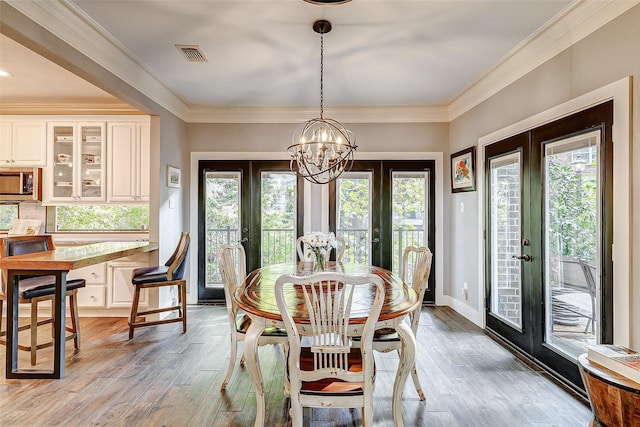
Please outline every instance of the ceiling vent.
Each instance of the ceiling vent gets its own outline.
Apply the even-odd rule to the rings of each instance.
[[[200,51],[199,46],[195,45],[174,45],[182,54],[188,62],[207,62],[207,60],[203,53]]]

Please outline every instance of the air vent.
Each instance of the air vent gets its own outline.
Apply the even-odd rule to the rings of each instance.
[[[207,62],[207,60],[197,45],[175,45],[178,50],[180,51],[187,61],[192,62]]]

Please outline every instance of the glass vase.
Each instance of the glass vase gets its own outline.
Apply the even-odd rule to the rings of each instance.
[[[316,272],[320,272],[325,270],[326,265],[326,261],[325,254],[320,252],[319,252],[315,254],[315,257],[313,267],[313,271]]]

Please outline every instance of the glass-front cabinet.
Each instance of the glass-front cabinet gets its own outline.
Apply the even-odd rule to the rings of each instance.
[[[105,168],[103,167],[105,158],[105,123],[71,123],[48,123],[48,141],[50,145],[49,153],[53,158],[47,169],[47,182],[51,183],[49,191],[45,191],[45,202],[52,202],[105,201]]]

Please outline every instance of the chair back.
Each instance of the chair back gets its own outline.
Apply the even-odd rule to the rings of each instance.
[[[184,276],[186,270],[188,249],[190,244],[190,236],[189,232],[182,232],[176,248],[171,256],[165,264],[168,268],[167,276],[168,280],[181,280]]]
[[[421,247],[407,246],[403,252],[402,279],[405,283],[410,284],[415,291],[418,297],[418,301],[422,301],[426,290],[432,263],[432,254],[429,248],[425,247]],[[420,309],[418,309],[410,315],[411,324],[414,334],[417,330]]]
[[[0,239],[0,258],[10,256],[14,256],[31,253],[48,251],[54,249],[54,246],[51,235],[30,235],[28,236],[9,236]],[[3,270],[1,287],[2,293],[6,293],[6,276],[7,272]]]
[[[346,242],[344,238],[336,236],[335,239],[337,243],[337,246],[335,250],[336,252],[336,261],[338,262],[342,262],[343,258],[346,248]]]
[[[291,394],[298,393],[302,382],[316,381],[327,378],[336,378],[344,381],[362,383],[365,394],[373,389],[374,364],[372,344],[375,326],[382,307],[384,296],[383,280],[377,275],[350,276],[333,272],[324,272],[318,274],[303,276],[284,275],[278,278],[275,284],[276,302],[286,327],[290,345],[289,372],[291,383]],[[363,366],[360,372],[349,371],[349,367],[355,362],[349,357],[351,346],[349,327],[349,321],[352,305],[356,299],[375,297],[368,318],[362,328],[352,334],[362,335],[361,360],[355,361]],[[310,337],[314,369],[310,371],[302,371],[300,358],[302,337]],[[300,310],[306,310],[307,316],[301,315]],[[355,290],[362,287],[366,290]]]
[[[246,256],[244,248],[241,243],[233,245],[221,245],[218,251],[218,263],[223,283],[228,314],[232,325],[234,324],[237,312],[237,307],[234,301],[234,295],[238,287],[243,283],[246,278]]]

